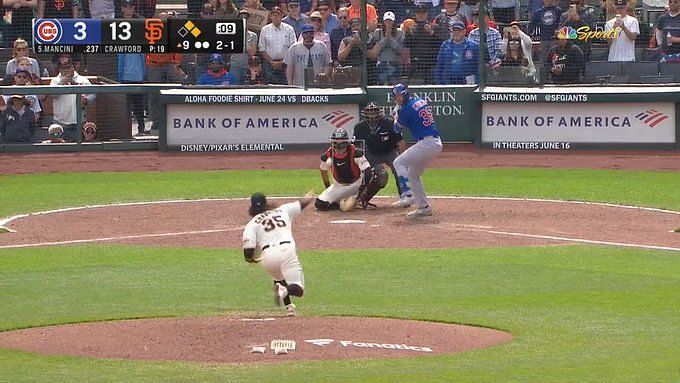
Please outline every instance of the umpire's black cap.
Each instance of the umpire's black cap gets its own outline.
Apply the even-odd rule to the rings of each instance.
[[[249,209],[251,216],[256,215],[266,210],[267,201],[265,195],[262,193],[258,192],[251,195],[251,205]]]

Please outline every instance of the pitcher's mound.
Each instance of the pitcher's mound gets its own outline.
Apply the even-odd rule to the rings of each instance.
[[[71,355],[102,358],[161,360],[174,360],[215,363],[280,362],[296,360],[348,359],[353,358],[397,358],[452,353],[485,347],[511,340],[511,335],[497,330],[459,325],[407,320],[355,317],[274,317],[211,317],[197,318],[130,320],[55,326],[20,330],[0,333],[0,347],[57,355]],[[278,355],[270,347],[273,340],[295,340],[295,349]],[[265,346],[265,353],[253,353],[253,347]]]

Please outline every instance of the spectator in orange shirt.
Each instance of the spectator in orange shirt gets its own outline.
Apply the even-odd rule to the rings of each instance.
[[[366,24],[369,32],[373,32],[377,29],[378,23],[377,12],[374,6],[366,3],[366,14],[367,20]],[[350,0],[350,6],[348,9],[348,15],[350,20],[355,19],[361,19],[360,0]]]
[[[182,54],[148,54],[146,58],[147,79],[147,83],[180,83],[187,77],[182,69],[181,65],[183,58]],[[160,111],[159,94],[155,92],[149,93],[149,116],[152,122],[152,129],[159,129],[160,119]],[[169,15],[165,12],[160,12],[157,16],[161,19],[167,19]]]

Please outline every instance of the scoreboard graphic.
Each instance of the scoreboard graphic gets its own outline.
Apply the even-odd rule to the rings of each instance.
[[[85,53],[89,54],[106,53],[223,53],[227,54],[245,53],[246,41],[246,21],[242,19],[233,20],[205,19],[112,19],[108,20],[92,19],[33,19],[34,51],[38,53]]]

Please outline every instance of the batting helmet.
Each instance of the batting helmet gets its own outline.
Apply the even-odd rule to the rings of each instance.
[[[332,147],[334,152],[340,153],[344,153],[347,148],[349,144],[349,135],[346,130],[341,128],[337,128],[332,132],[330,139]]]
[[[262,193],[257,192],[257,193],[252,194],[251,199],[251,205],[249,208],[249,213],[252,217],[267,210],[267,201],[265,195]]]
[[[366,106],[361,113],[362,117],[368,121],[370,126],[375,126],[379,119],[381,119],[384,115],[382,108],[378,104],[374,102],[369,102]]]
[[[409,101],[410,99],[410,95],[407,86],[401,83],[399,83],[393,87],[392,92],[394,96],[402,95],[403,97],[402,101],[402,105]]]

